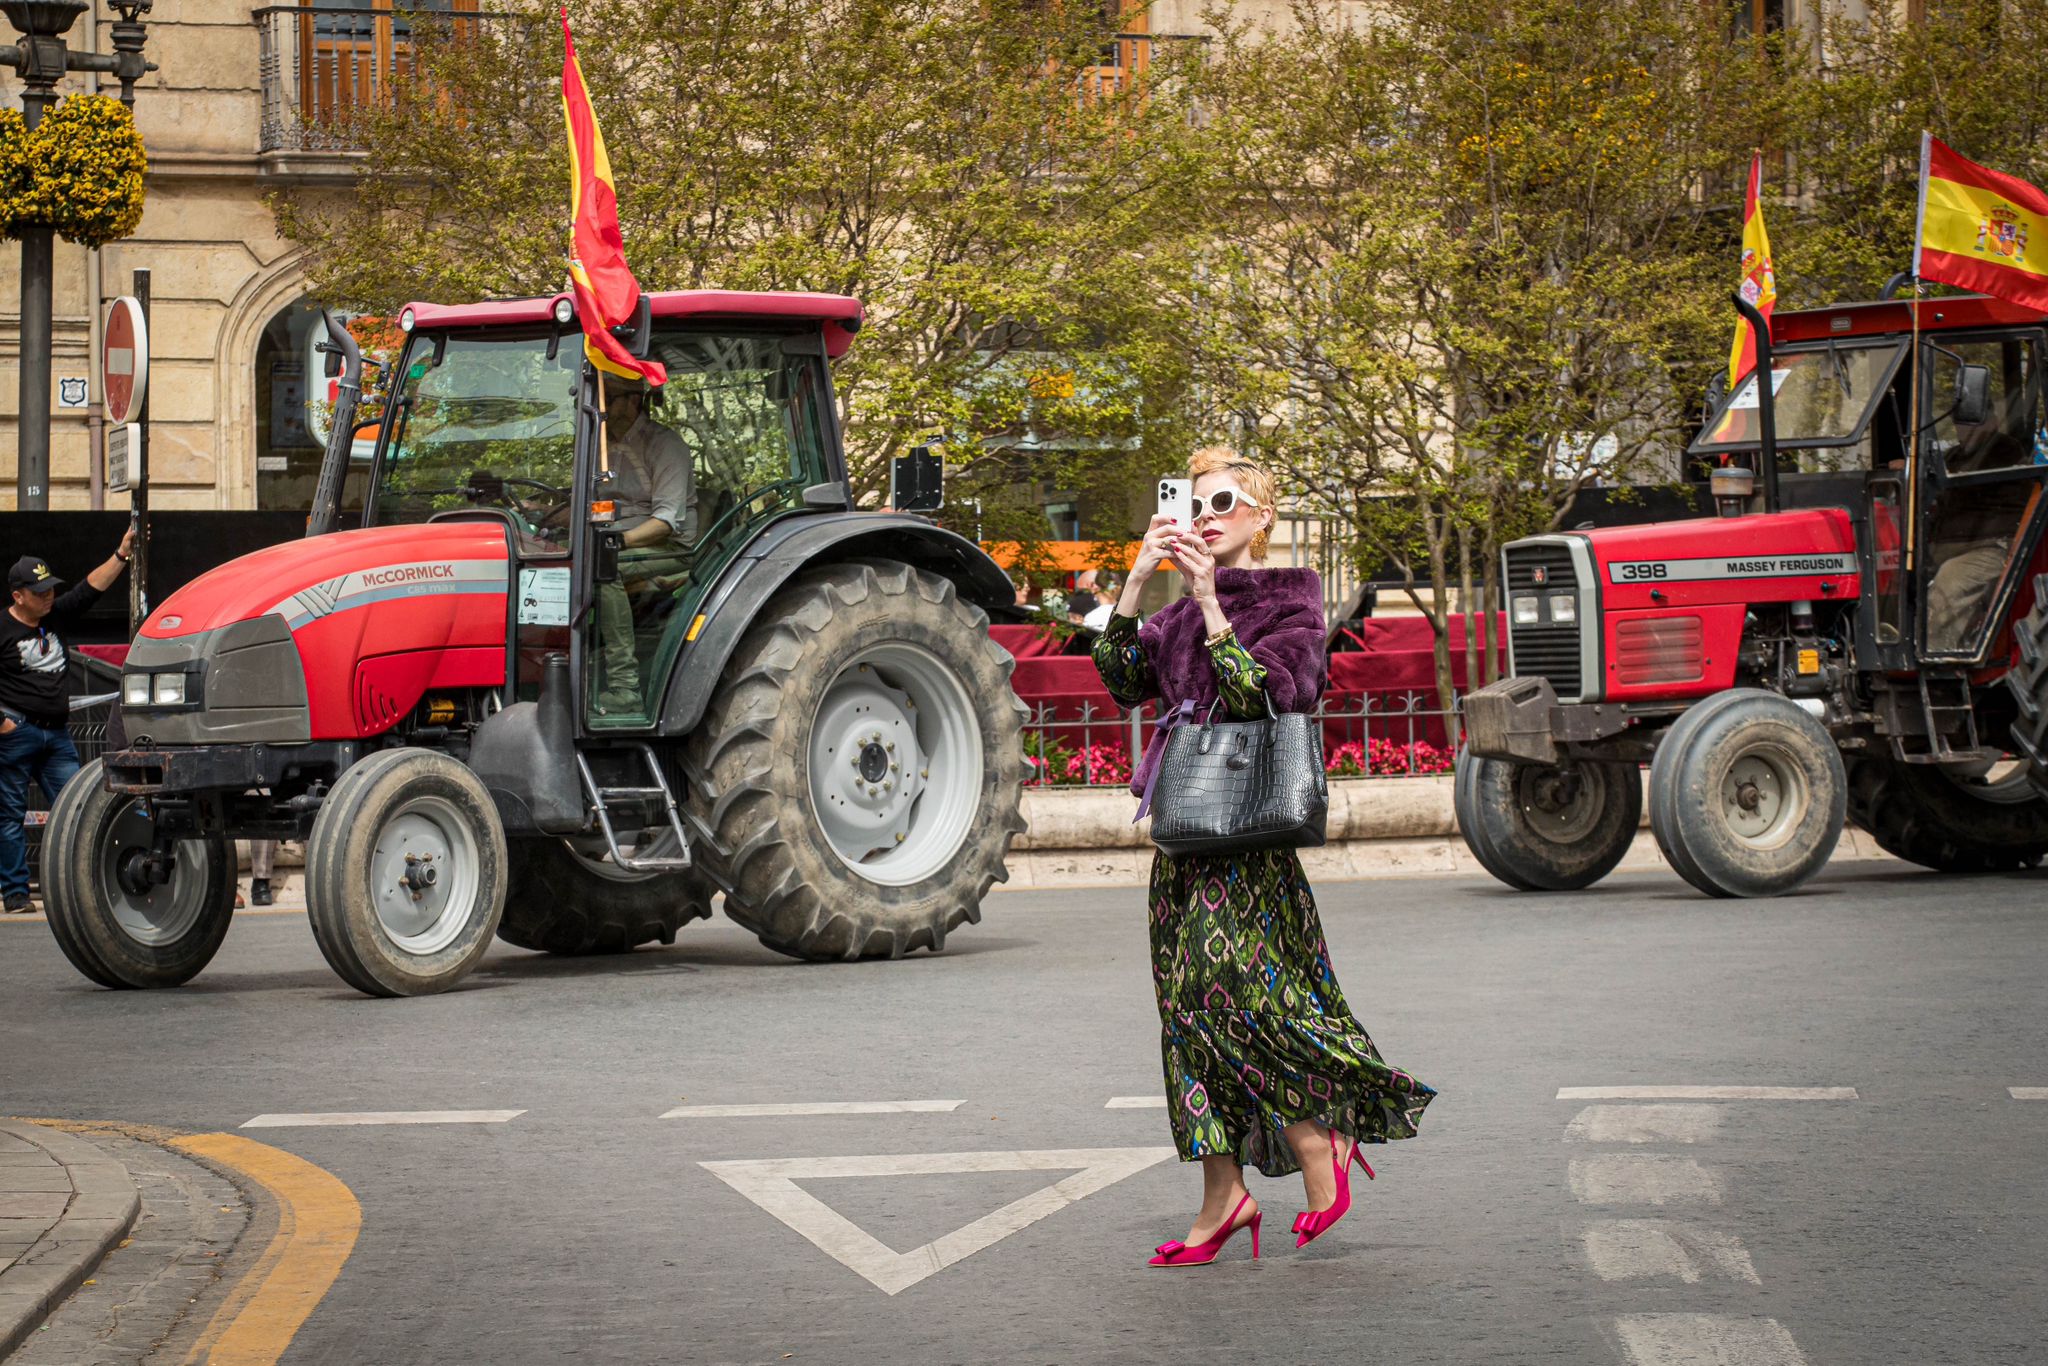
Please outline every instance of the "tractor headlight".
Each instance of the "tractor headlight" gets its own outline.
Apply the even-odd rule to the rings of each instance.
[[[1576,622],[1576,599],[1567,595],[1559,595],[1549,598],[1549,613],[1551,622],[1559,624],[1571,624]]]
[[[1512,619],[1515,624],[1525,625],[1534,624],[1539,621],[1539,599],[1534,596],[1519,596],[1512,599]]]
[[[151,688],[151,676],[146,673],[128,673],[123,676],[122,698],[124,705],[135,706],[147,706],[150,700]]]
[[[186,684],[187,676],[183,673],[160,673],[153,676],[153,689],[152,704],[158,706],[182,706],[186,700]]]

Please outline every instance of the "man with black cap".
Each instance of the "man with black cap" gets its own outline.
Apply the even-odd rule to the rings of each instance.
[[[29,785],[33,781],[52,802],[81,765],[68,730],[69,693],[66,650],[53,625],[68,626],[94,604],[119,577],[131,559],[134,529],[128,530],[114,554],[67,591],[46,562],[34,555],[22,556],[7,573],[12,604],[0,618],[0,887],[6,914],[32,911],[23,827]]]

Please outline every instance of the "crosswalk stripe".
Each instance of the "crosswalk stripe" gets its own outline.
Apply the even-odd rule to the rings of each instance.
[[[1806,1360],[1787,1330],[1774,1319],[1701,1314],[1660,1313],[1621,1315],[1614,1322],[1624,1354],[1632,1366],[1806,1366]]]
[[[1700,1085],[1629,1085],[1601,1087],[1562,1087],[1556,1094],[1557,1101],[1742,1101],[1851,1101],[1860,1099],[1855,1087],[1724,1086]]]
[[[2008,1092],[2012,1099],[2019,1100],[2048,1100],[2048,1087],[2009,1087]]]
[[[476,1110],[278,1113],[257,1115],[240,1125],[242,1129],[264,1128],[393,1125],[476,1124],[505,1123],[527,1112],[522,1109],[509,1110]]]
[[[1164,1095],[1146,1095],[1144,1096],[1118,1096],[1109,1098],[1105,1103],[1105,1109],[1136,1109],[1165,1108],[1167,1103]]]
[[[737,1118],[918,1113],[949,1113],[965,1103],[961,1100],[907,1100],[903,1101],[849,1101],[712,1104],[678,1106],[660,1115],[661,1119],[704,1118]]]

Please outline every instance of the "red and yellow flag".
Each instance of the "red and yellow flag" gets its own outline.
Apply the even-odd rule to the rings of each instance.
[[[578,62],[564,4],[561,14],[565,43],[562,101],[568,133],[572,194],[572,247],[569,265],[574,298],[586,338],[586,354],[593,365],[606,372],[659,385],[666,382],[666,368],[656,361],[636,359],[609,329],[633,320],[641,290],[625,258],[612,170]]]
[[[1761,184],[1761,154],[1753,157],[1745,194],[1739,291],[1762,315],[1768,323],[1773,313],[1777,295],[1771,249],[1759,200]],[[1728,383],[1731,391],[1756,366],[1756,338],[1747,319],[1738,318],[1729,360]]]
[[[2048,310],[2048,194],[2025,182],[1967,160],[1930,135],[1923,133],[1918,227],[1913,271],[1917,277],[1991,295],[2032,308]]]

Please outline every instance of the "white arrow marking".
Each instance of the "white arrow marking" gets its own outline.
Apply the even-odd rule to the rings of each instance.
[[[1760,1086],[1628,1085],[1601,1087],[1565,1087],[1558,1090],[1556,1099],[1560,1101],[1630,1100],[1715,1101],[1852,1101],[1860,1098],[1854,1087],[1782,1087]]]
[[[701,1166],[890,1296],[1089,1195],[1175,1155],[1172,1147],[1125,1148],[881,1155],[702,1162]],[[1074,1173],[924,1245],[900,1255],[796,1184],[798,1180],[1011,1171],[1068,1170]]]
[[[525,1110],[477,1110],[469,1111],[336,1112],[316,1113],[279,1113],[258,1115],[238,1126],[244,1128],[448,1124],[486,1124],[505,1123],[523,1114]]]
[[[1146,1095],[1144,1096],[1122,1096],[1112,1097],[1107,1100],[1104,1108],[1117,1109],[1138,1109],[1165,1108],[1167,1103],[1166,1098],[1162,1095]]]
[[[2016,1100],[2048,1100],[2048,1087],[2009,1087],[2009,1095]]]
[[[1654,1104],[1646,1105],[1596,1105],[1583,1108],[1567,1128],[1566,1141],[1601,1143],[1695,1143],[1709,1141],[1719,1132],[1726,1111],[1720,1106],[1703,1104]]]
[[[1694,1314],[1638,1314],[1618,1316],[1614,1326],[1624,1353],[1633,1366],[1806,1366],[1806,1361],[1787,1330],[1773,1319]]]
[[[962,1100],[910,1100],[906,1101],[869,1101],[707,1104],[678,1106],[660,1115],[660,1119],[777,1117],[951,1112],[963,1104]]]
[[[1717,1205],[1723,1201],[1723,1180],[1720,1174],[1689,1157],[1654,1155],[1613,1155],[1571,1160],[1568,1177],[1573,1194],[1581,1203],[1608,1205]]]
[[[1590,1225],[1584,1232],[1584,1245],[1592,1268],[1603,1280],[1614,1281],[1673,1277],[1687,1284],[1696,1284],[1703,1278],[1702,1263],[1708,1273],[1754,1285],[1761,1285],[1752,1261],[1741,1241],[1730,1234],[1703,1226],[1655,1220],[1602,1220]]]

